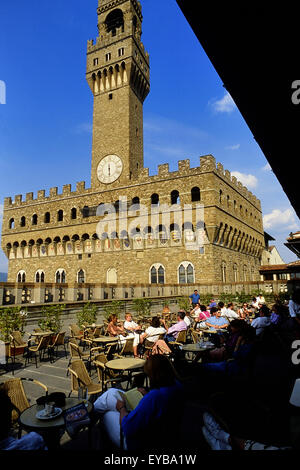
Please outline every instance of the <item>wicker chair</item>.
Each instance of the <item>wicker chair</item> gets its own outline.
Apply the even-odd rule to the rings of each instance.
[[[77,324],[72,324],[68,326],[70,327],[69,328],[71,333],[71,337],[75,338],[79,340],[82,340],[84,336],[82,329],[81,331]]]
[[[54,339],[53,343],[49,345],[49,350],[50,354],[53,354],[55,351],[56,356],[58,356],[58,350],[59,346],[63,346],[65,354],[66,357],[67,355],[67,353],[65,343],[65,336],[66,332],[59,332],[54,338]]]
[[[191,338],[194,344],[198,343],[200,340],[203,334],[203,332],[199,332],[191,328],[190,328],[189,332],[191,336]]]
[[[129,354],[129,355],[132,354],[132,355],[134,354],[133,350],[133,346],[134,338],[127,338],[125,341],[124,346],[123,344],[121,351],[115,356],[122,357],[123,357]]]
[[[123,376],[114,372],[114,371],[105,367],[106,362],[108,362],[108,359],[106,354],[105,353],[101,353],[94,358],[93,362],[96,368],[99,382],[100,384],[101,382],[103,391],[108,389],[107,388],[108,384],[114,385],[114,384],[122,382],[123,378]]]
[[[5,391],[10,399],[15,409],[13,410],[12,415],[12,421],[14,425],[17,421],[20,414],[25,410],[31,406],[26,395],[23,385],[22,381],[27,381],[39,386],[45,391],[46,397],[48,394],[48,388],[42,383],[36,380],[29,378],[16,378],[8,380],[0,385],[0,389]],[[21,433],[21,428],[19,428],[19,438]]]
[[[39,341],[38,345],[28,347],[28,350],[26,354],[25,367],[29,361],[30,357],[34,356],[36,365],[36,369],[38,367],[37,364],[37,356],[39,356],[40,361],[45,358],[44,357],[46,352],[48,353],[48,359],[49,357],[49,348],[48,348],[52,338],[52,335],[44,335]]]
[[[97,384],[92,381],[90,377],[83,361],[81,360],[75,360],[68,369],[71,375],[71,390],[69,394],[69,398],[73,392],[77,392],[79,398],[80,395],[80,391],[87,391],[89,395],[101,394],[102,390],[102,384]]]
[[[68,374],[69,368],[75,359],[75,361],[79,360],[86,361],[88,366],[88,370],[90,371],[93,358],[94,358],[95,354],[98,354],[104,350],[103,346],[91,348],[88,353],[85,353],[81,347],[77,344],[75,339],[70,339],[69,343],[70,357],[67,372],[67,376]]]
[[[146,354],[148,358],[152,353],[153,349],[153,347],[156,341],[154,342],[150,340],[149,339],[149,338],[156,337],[158,336],[158,340],[162,340],[164,338],[165,334],[163,333],[159,335],[153,335],[146,337],[142,345],[143,347],[141,352],[141,356],[142,355]]]

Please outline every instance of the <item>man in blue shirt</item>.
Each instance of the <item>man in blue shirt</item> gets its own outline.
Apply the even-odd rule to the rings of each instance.
[[[200,295],[199,295],[197,290],[195,290],[193,294],[188,297],[191,299],[190,302],[192,305],[194,309],[196,306],[200,301]]]
[[[216,329],[216,330],[220,329],[227,328],[229,324],[227,319],[226,318],[221,316],[221,310],[217,309],[215,312],[214,316],[212,316],[205,322],[207,326],[208,326],[210,330]],[[216,307],[212,307],[214,308],[211,311],[212,315],[214,313],[214,309],[216,309]]]

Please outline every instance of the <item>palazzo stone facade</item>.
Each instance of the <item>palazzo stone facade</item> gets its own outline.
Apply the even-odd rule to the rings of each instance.
[[[210,282],[242,282],[259,280],[260,259],[265,244],[260,201],[210,155],[200,156],[199,167],[191,168],[189,160],[178,161],[178,171],[169,172],[168,164],[158,165],[157,174],[150,176],[143,163],[143,103],[150,90],[150,73],[149,56],[141,42],[142,26],[142,14],[140,2],[133,0],[99,0],[98,13],[98,36],[96,42],[88,41],[86,78],[94,97],[92,162],[91,169],[91,187],[86,187],[85,182],[78,182],[75,189],[66,184],[60,192],[56,186],[46,195],[44,190],[38,191],[36,198],[31,191],[24,198],[20,195],[5,198],[2,233],[2,248],[9,259],[8,282],[72,284],[94,283],[121,284],[198,284]],[[99,225],[107,215],[102,210],[102,204],[113,204],[117,218],[116,226],[108,225],[105,229]],[[203,204],[203,221],[199,221],[197,209]],[[204,235],[205,245],[194,242]],[[159,213],[151,219],[150,211]],[[145,207],[150,213],[145,215]],[[185,207],[184,216],[181,211]]]

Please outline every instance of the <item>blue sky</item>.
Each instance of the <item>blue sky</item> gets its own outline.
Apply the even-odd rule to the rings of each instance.
[[[0,80],[6,83],[6,105],[0,104],[0,218],[4,197],[43,189],[70,184],[75,188],[76,182],[85,180],[89,186],[91,161],[92,95],[85,79],[87,40],[97,37],[97,0],[15,0],[15,2],[0,2]],[[200,155],[211,154],[229,170],[233,172],[261,200],[266,231],[276,239],[275,245],[286,262],[295,260],[295,255],[282,245],[289,233],[300,229],[299,221],[287,198],[248,128],[179,8],[174,0],[142,0],[144,20],[142,41],[150,55],[151,71],[151,91],[144,104],[144,165],[154,174],[158,164],[169,163],[171,170],[176,169],[178,159],[190,158],[192,166],[198,166]],[[5,256],[0,253],[0,271],[5,271],[7,265]]]

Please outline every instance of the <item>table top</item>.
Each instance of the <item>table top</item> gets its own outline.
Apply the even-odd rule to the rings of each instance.
[[[123,358],[121,359],[116,359],[109,361],[105,364],[106,368],[112,369],[115,370],[131,370],[141,368],[143,367],[145,363],[145,359],[133,358]]]
[[[189,344],[183,345],[181,349],[184,351],[189,352],[200,352],[210,350],[215,348],[215,346],[210,344],[207,346],[202,345],[202,343],[196,343],[192,344]]]
[[[20,422],[23,426],[34,430],[35,429],[44,430],[56,428],[61,428],[65,426],[64,418],[62,414],[56,418],[47,420],[41,420],[36,417],[36,413],[44,409],[43,405],[35,404],[23,411],[19,418]],[[82,399],[74,398],[66,398],[66,402],[65,406],[60,407],[63,411],[68,409],[82,402]],[[89,413],[93,410],[93,405],[88,400],[88,407],[87,409]]]
[[[95,324],[91,325],[84,325],[84,328],[93,329],[97,328],[101,328],[105,325],[103,324]]]
[[[96,338],[93,338],[92,340],[93,342],[103,344],[114,342],[118,342],[119,340],[119,338],[117,337],[104,336],[100,336]]]
[[[227,330],[222,328],[218,329],[204,329],[200,328],[200,330],[204,333],[215,334],[219,332],[227,332]]]
[[[44,331],[42,332],[33,332],[29,334],[32,336],[43,336],[51,334],[54,334],[54,332],[50,331]]]

